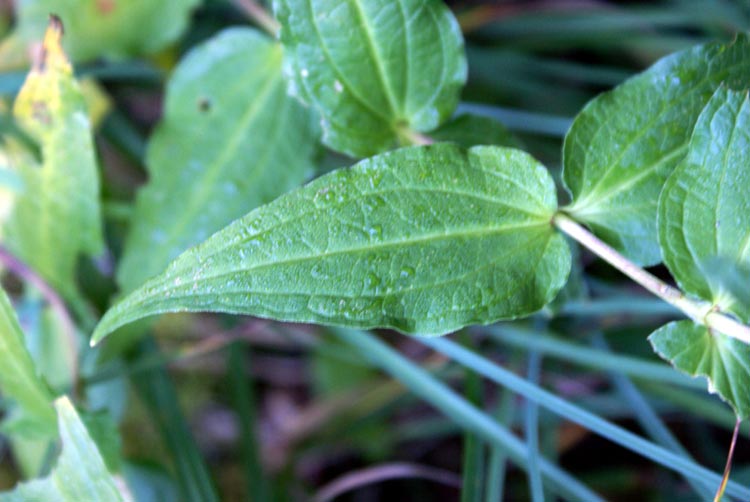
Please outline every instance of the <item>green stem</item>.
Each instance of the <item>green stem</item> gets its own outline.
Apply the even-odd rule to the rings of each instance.
[[[694,300],[687,297],[678,289],[671,286],[649,273],[626,258],[599,239],[578,223],[563,213],[557,213],[553,220],[557,228],[606,261],[649,291],[682,311],[695,322],[706,326],[750,345],[750,327],[742,324],[718,311],[709,302]]]
[[[233,0],[233,3],[242,10],[256,23],[270,35],[275,39],[280,29],[280,24],[260,5],[254,0]]]
[[[429,145],[435,143],[434,139],[426,135],[413,130],[407,127],[399,129],[398,133],[401,138],[402,142],[408,145]]]
[[[731,469],[732,461],[736,444],[741,423],[740,418],[736,422],[732,438],[722,479],[720,486],[718,488],[713,500],[715,502],[720,502],[725,492]]]

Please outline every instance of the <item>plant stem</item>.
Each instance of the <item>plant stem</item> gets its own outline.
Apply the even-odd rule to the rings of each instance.
[[[599,239],[578,223],[563,213],[559,213],[554,216],[553,221],[557,228],[606,261],[649,291],[682,311],[695,322],[706,326],[750,345],[750,327],[742,324],[718,311],[708,302],[691,299],[687,297],[678,289],[667,284],[635,264]]]
[[[256,23],[275,39],[280,29],[280,24],[260,5],[254,0],[233,0],[233,3],[242,10]]]
[[[731,466],[735,448],[741,423],[741,419],[738,419],[735,426],[728,454],[722,481],[713,499],[714,502],[720,502],[724,494],[731,470]]]
[[[64,335],[68,343],[72,347],[74,355],[78,353],[77,349],[78,345],[76,325],[67,309],[63,300],[53,288],[40,276],[32,269],[11,253],[4,247],[0,245],[0,263],[15,275],[38,290],[51,308],[55,313],[61,324]],[[68,361],[72,376],[72,382],[75,382],[78,377],[77,356]]]
[[[426,135],[410,129],[408,128],[404,128],[399,130],[399,134],[402,136],[403,140],[409,144],[414,145],[429,145],[434,143],[436,141],[434,139]]]

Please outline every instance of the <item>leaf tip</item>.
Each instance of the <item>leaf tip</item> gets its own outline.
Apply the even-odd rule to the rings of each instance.
[[[48,67],[52,65],[65,67],[69,67],[69,63],[62,46],[62,38],[64,34],[64,26],[60,17],[55,14],[50,14],[47,28],[44,35],[41,51],[34,57],[34,68],[37,72],[41,73],[45,72]]]

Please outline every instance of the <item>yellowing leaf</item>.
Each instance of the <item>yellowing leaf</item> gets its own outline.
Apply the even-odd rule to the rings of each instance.
[[[73,278],[76,260],[80,252],[95,256],[103,249],[100,223],[99,182],[90,124],[82,94],[73,76],[71,66],[60,45],[63,30],[60,21],[53,18],[45,37],[42,49],[15,102],[14,113],[19,126],[40,146],[41,164],[30,154],[16,151],[11,166],[23,179],[24,191],[17,199],[11,215],[5,226],[5,239],[8,247],[57,289],[67,296],[74,294]]]

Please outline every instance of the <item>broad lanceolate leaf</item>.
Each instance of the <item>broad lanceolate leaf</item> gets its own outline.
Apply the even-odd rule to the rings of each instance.
[[[55,402],[58,418],[59,430],[63,445],[62,452],[50,476],[18,485],[12,492],[0,493],[0,502],[25,502],[34,501],[57,502],[114,502],[123,500],[112,479],[97,448],[68,398],[64,396]]]
[[[316,108],[322,116],[325,142],[334,149],[354,156],[365,157],[393,148],[408,130],[426,132],[436,127],[450,116],[457,104],[460,91],[466,79],[466,64],[462,38],[458,24],[442,0],[275,0],[276,15],[282,25],[280,37],[287,49],[286,66],[293,93]]]
[[[287,95],[281,72],[282,46],[250,29],[238,28],[225,31],[192,51],[178,67],[168,86],[165,117],[151,140],[147,158],[151,180],[138,196],[132,226],[118,274],[119,282],[127,292],[163,270],[178,254],[201,241],[252,209],[301,184],[312,169],[311,160],[317,141],[315,128],[308,111]]]
[[[736,339],[711,331],[704,326],[686,320],[669,323],[650,335],[649,339],[655,351],[662,357],[670,361],[678,369],[691,375],[708,377],[710,391],[716,393],[733,407],[739,419],[750,418],[750,346]]]
[[[31,357],[26,347],[16,314],[5,291],[0,287],[0,392],[7,399],[16,403],[10,417],[17,431],[25,430],[32,431],[36,437],[55,437],[55,414],[52,404],[53,395],[39,377]]]
[[[20,125],[40,144],[42,160],[41,166],[29,155],[16,152],[12,161],[23,180],[24,192],[16,197],[14,208],[4,230],[4,237],[9,248],[45,278],[54,287],[68,296],[74,291],[74,272],[76,259],[80,252],[96,255],[102,248],[98,173],[89,121],[82,95],[59,43],[63,28],[54,20],[45,35],[42,59],[35,64],[18,96],[14,108],[14,113]]]
[[[566,137],[564,149],[564,181],[574,197],[568,210],[576,219],[587,224],[603,239],[637,263],[645,265],[658,263],[661,258],[657,240],[656,221],[658,196],[669,174],[685,155],[691,131],[702,109],[721,82],[735,89],[746,88],[750,79],[750,40],[747,35],[741,35],[731,44],[707,44],[666,57],[646,71],[589,103],[577,117]]]
[[[429,147],[409,148],[378,156],[329,174],[254,211],[176,259],[164,274],[150,281],[108,312],[93,336],[96,341],[121,325],[149,315],[175,311],[216,311],[247,314],[283,320],[366,327],[389,327],[410,333],[429,335],[446,333],[471,323],[482,323],[529,314],[549,302],[565,282],[570,268],[570,252],[564,240],[549,223],[557,207],[554,184],[548,172],[530,156],[513,148],[475,147],[468,152],[452,144],[437,144]]]
[[[700,115],[691,138],[687,156],[668,179],[659,201],[659,238],[665,263],[684,291],[709,301],[726,311],[732,311],[746,321],[750,318],[750,304],[740,300],[723,281],[711,281],[711,277],[722,268],[716,257],[746,268],[750,266],[750,104],[747,92],[734,92],[722,86],[713,96]]]
[[[131,55],[148,54],[159,50],[179,37],[186,27],[192,10],[199,4],[199,0],[20,0],[18,7],[18,27],[22,37],[28,41],[39,39],[50,14],[54,13],[62,19],[68,34],[64,45],[74,61],[90,60],[99,57],[125,57]]]

